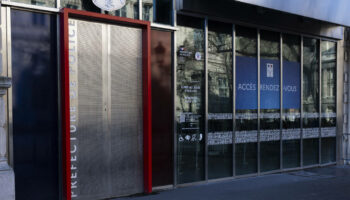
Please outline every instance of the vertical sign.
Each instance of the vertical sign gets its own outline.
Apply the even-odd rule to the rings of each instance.
[[[71,157],[71,197],[74,198],[78,197],[78,167],[77,169],[78,163],[78,141],[76,136],[78,124],[78,81],[77,83],[78,77],[78,59],[77,46],[78,48],[77,41],[77,21],[70,19],[68,21],[69,31],[68,35],[69,39],[69,84],[70,106],[70,133],[71,151],[70,149]]]

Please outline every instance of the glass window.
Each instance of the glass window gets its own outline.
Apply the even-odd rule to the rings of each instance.
[[[266,31],[261,31],[260,34],[260,102],[260,159],[260,168],[261,172],[275,170],[280,168],[280,46],[280,34],[278,33]]]
[[[321,104],[321,133],[322,139],[321,146],[322,150],[321,153],[322,163],[335,162],[335,158],[336,128],[336,47],[337,47],[335,42],[323,41],[321,43],[321,51],[322,55],[321,59],[322,73],[322,84],[321,97],[322,95]]]
[[[300,37],[292,35],[283,35],[283,103],[282,117],[283,123],[282,135],[283,143],[283,168],[291,168],[300,166],[300,132],[301,134],[300,124],[301,90],[301,79],[301,74],[300,51]]]
[[[203,180],[204,178],[204,104],[205,87],[204,54],[204,20],[193,18],[178,15],[178,31],[176,31],[177,67],[176,75],[177,79],[176,86],[176,101],[177,143],[177,171],[178,183],[185,183]]]
[[[16,187],[16,199],[34,200],[41,199],[57,200],[59,196],[59,158],[58,107],[57,50],[57,44],[56,15],[52,15],[23,11],[11,9],[11,18],[12,55],[13,97],[13,149],[14,167]],[[32,19],[41,19],[36,21]]]
[[[111,15],[123,17],[137,19],[139,19],[139,0],[126,0],[125,6],[118,10],[115,11],[105,12]]]
[[[257,128],[258,120],[257,122],[258,99],[258,74],[257,51],[257,30],[238,26],[236,26],[236,94],[235,98],[236,110],[235,150],[235,167],[236,175],[248,174],[257,172]]]
[[[11,0],[11,2],[15,2],[20,3],[29,4],[38,6],[55,7],[56,7],[56,0]]]
[[[101,12],[101,10],[97,7],[95,5],[92,1],[78,0],[61,0],[61,6],[64,7],[75,9],[90,11],[95,12]]]
[[[153,11],[152,13],[153,5],[153,0],[143,0],[142,3],[142,16],[143,14],[142,19],[148,21],[149,21],[153,19]]]
[[[319,164],[319,40],[310,38],[304,38],[303,43],[303,140],[303,162],[304,166],[308,165]]]
[[[151,30],[151,44],[152,86],[152,112],[152,182],[153,186],[160,186],[173,184],[173,112],[172,103],[173,99],[172,90],[172,33],[168,31]]]
[[[143,8],[142,15],[142,19],[144,20],[151,21],[157,23],[171,25],[172,21],[172,7],[173,1],[169,0],[143,0],[142,3],[142,10]]]
[[[233,129],[232,125],[233,97],[232,62],[232,25],[209,21],[208,44],[208,174],[209,178],[218,178],[232,176],[232,133]]]

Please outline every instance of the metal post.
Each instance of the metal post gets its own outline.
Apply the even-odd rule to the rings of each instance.
[[[319,42],[318,46],[319,50],[319,147],[318,151],[319,155],[319,164],[321,164],[321,131],[321,122],[322,113],[321,115],[322,109],[322,59],[321,44],[321,40],[318,40]]]
[[[280,33],[280,169],[283,169],[283,141],[282,137],[283,137],[282,131],[283,127],[283,120],[282,116],[283,112],[283,40],[282,33]]]
[[[174,31],[173,35],[172,46],[173,50],[172,54],[173,62],[172,72],[173,76],[172,85],[173,96],[172,100],[173,112],[173,186],[176,187],[177,183],[177,131],[176,112],[176,104],[177,86],[176,88],[177,80],[177,74],[176,76],[177,68],[177,58],[176,54],[177,50],[176,41],[176,35]],[[173,25],[177,27],[177,17],[175,7],[176,0],[173,0]]]
[[[205,37],[204,43],[205,41],[204,48],[204,54],[205,61],[204,65],[205,81],[205,112],[204,110],[205,116],[204,115],[205,125],[205,134],[204,132],[205,138],[205,160],[205,180],[208,180],[208,18],[205,18],[204,25],[204,39]]]
[[[300,102],[300,131],[301,129],[300,136],[300,167],[303,167],[303,36],[301,36],[300,47],[300,60],[301,66],[300,77],[300,97],[301,97]]]
[[[236,45],[235,41],[236,35],[235,25],[233,23],[232,28],[232,95],[232,109],[233,107],[232,120],[233,125],[232,128],[232,176],[235,176],[235,141],[236,119],[236,114],[235,110],[236,110],[235,106],[236,88],[236,55],[235,48],[236,50]]]
[[[260,174],[260,29],[257,29],[257,50],[258,68],[258,75],[257,73],[258,79],[258,88],[257,86],[258,92],[258,107],[257,120],[258,124],[257,135],[257,160],[258,174]]]

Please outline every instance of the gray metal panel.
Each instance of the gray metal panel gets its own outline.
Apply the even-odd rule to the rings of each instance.
[[[77,21],[78,75],[77,74],[78,90],[78,124],[76,134],[71,133],[71,137],[75,135],[77,139],[78,151],[77,157],[78,163],[78,199],[91,199],[103,197],[108,191],[108,175],[106,172],[108,168],[107,158],[109,154],[105,144],[108,142],[108,138],[106,137],[103,118],[105,114],[103,110],[103,85],[102,62],[102,24],[81,21]]]
[[[143,192],[143,133],[142,92],[142,30],[140,29],[76,20],[70,20],[70,24],[77,23],[76,28],[70,26],[69,35],[73,36],[76,32],[76,37],[70,38],[70,62],[71,126],[76,126],[76,131],[71,128],[72,192],[78,196],[74,199],[100,199],[126,195]],[[73,84],[75,80],[78,84]]]
[[[298,15],[312,18],[337,24],[348,26],[350,25],[350,20],[349,22],[350,14],[349,10],[350,8],[350,0],[316,0],[318,1],[312,0],[236,0],[241,2],[250,4],[264,7]]]
[[[111,153],[112,157],[111,162],[111,175],[113,192],[115,196],[126,195],[136,193],[143,192],[143,140],[142,99],[142,32],[140,29],[117,26],[110,26],[110,42],[111,90],[111,123],[110,127],[111,135]]]

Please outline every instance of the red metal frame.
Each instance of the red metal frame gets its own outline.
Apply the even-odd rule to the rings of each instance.
[[[143,113],[143,141],[144,187],[146,193],[152,193],[152,106],[151,83],[151,45],[150,41],[151,37],[151,33],[150,22],[101,14],[90,12],[64,8],[61,13],[61,47],[62,45],[61,53],[62,57],[61,76],[62,89],[61,93],[62,109],[63,155],[63,180],[64,196],[66,200],[71,200],[71,165],[70,158],[71,160],[70,145],[70,114],[69,107],[70,109],[69,100],[69,61],[68,26],[68,18],[83,19],[90,21],[100,22],[114,24],[118,25],[119,24],[141,28],[142,30],[143,48],[142,46],[143,57],[142,61],[143,67]]]

